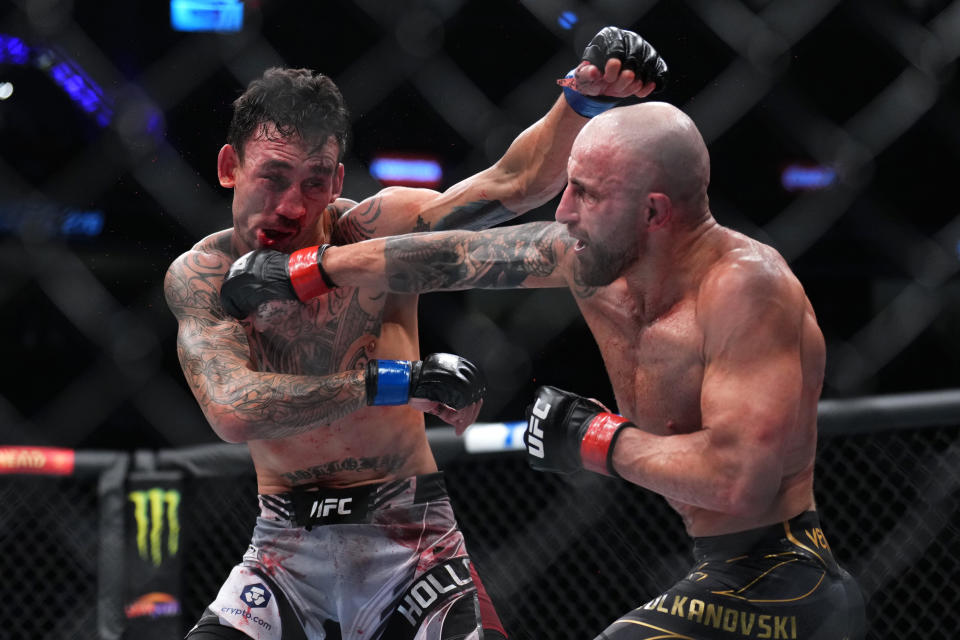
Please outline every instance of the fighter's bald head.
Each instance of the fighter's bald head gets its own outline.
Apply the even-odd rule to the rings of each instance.
[[[614,109],[592,119],[580,133],[574,146],[575,152],[605,154],[614,160],[635,183],[645,189],[666,194],[676,204],[696,215],[707,210],[706,194],[710,173],[708,152],[702,137],[691,119],[678,108],[663,102],[648,102]]]

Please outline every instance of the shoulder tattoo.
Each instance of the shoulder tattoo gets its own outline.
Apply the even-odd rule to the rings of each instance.
[[[337,244],[347,244],[362,241],[374,237],[375,225],[382,213],[382,196],[376,196],[370,200],[350,209],[349,213],[340,217],[336,222],[333,241]]]

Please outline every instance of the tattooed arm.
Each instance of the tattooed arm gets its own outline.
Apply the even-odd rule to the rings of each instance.
[[[590,118],[575,111],[568,100],[579,103],[575,95],[604,96],[610,98],[645,97],[665,81],[666,65],[653,48],[635,33],[608,26],[595,37],[584,51],[570,83],[566,83],[567,98],[561,96],[543,117],[521,133],[494,165],[451,187],[441,194],[426,190],[388,189],[362,203],[343,219],[343,227],[335,238],[338,244],[425,230],[484,229],[513,218],[546,202],[560,191],[565,181],[567,159],[574,140]]]
[[[223,252],[193,250],[182,255],[168,269],[164,287],[167,303],[178,320],[178,356],[188,384],[212,427],[221,439],[232,442],[286,437],[321,426],[365,406],[365,378],[362,370],[354,370],[327,376],[292,375],[255,371],[250,348],[242,326],[223,312],[218,293],[222,279],[233,260]]]
[[[513,218],[546,202],[560,191],[566,181],[566,165],[570,149],[577,134],[588,120],[574,112],[561,97],[542,119],[524,131],[514,140],[501,159],[492,166],[439,193],[433,190],[398,187],[389,187],[360,203],[339,220],[334,238],[338,245],[372,238],[414,232],[448,229],[484,229]]]
[[[452,231],[405,235],[366,241],[348,246],[330,247],[323,256],[323,267],[331,279],[340,286],[358,286],[401,293],[410,293],[477,288],[537,288],[570,286],[581,296],[586,289],[579,285],[572,250],[574,242],[562,225],[555,223],[536,222],[475,232],[467,231]]]
[[[545,116],[521,133],[494,165],[452,186],[442,193],[425,189],[391,187],[362,202],[339,220],[334,238],[338,245],[372,238],[413,232],[458,229],[485,229],[514,218],[547,202],[560,192],[566,180],[566,164],[574,139],[589,119],[575,113],[561,96]],[[647,95],[654,87],[653,83],[644,84],[628,71],[631,82],[622,83],[621,75],[610,81],[600,79],[596,94],[623,96],[630,95]]]

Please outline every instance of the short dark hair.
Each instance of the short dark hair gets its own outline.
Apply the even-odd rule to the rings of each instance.
[[[265,124],[273,123],[279,134],[285,138],[296,135],[307,141],[325,142],[332,135],[339,146],[338,160],[342,161],[346,148],[350,125],[349,113],[342,95],[336,85],[329,77],[308,69],[294,69],[273,67],[266,70],[260,78],[251,81],[244,93],[233,102],[233,115],[227,134],[227,142],[233,146],[242,162],[245,143]]]

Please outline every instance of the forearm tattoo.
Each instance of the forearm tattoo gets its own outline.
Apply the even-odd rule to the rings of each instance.
[[[362,370],[350,370],[334,375],[321,376],[257,371],[252,370],[251,346],[241,325],[226,316],[219,302],[218,285],[230,262],[229,257],[193,252],[169,271],[165,289],[168,304],[180,322],[177,343],[178,355],[187,381],[208,418],[227,413],[249,425],[248,439],[286,437],[334,420],[365,406],[365,385]]]
[[[448,215],[437,221],[433,229],[434,231],[459,229],[468,230],[479,230],[491,227],[516,217],[517,213],[504,206],[499,200],[479,200],[454,208]]]
[[[386,239],[384,250],[387,276],[391,290],[410,293],[450,289],[481,288],[519,288],[528,277],[546,277],[558,270],[561,254],[572,244],[564,238],[565,234],[562,226],[546,222],[526,224],[486,231],[482,233],[454,232],[428,236],[408,235]]]
[[[334,421],[365,406],[365,388],[361,371],[350,371],[329,376],[315,377],[294,376],[283,374],[264,374],[257,384],[244,384],[249,378],[249,371],[238,371],[233,383],[209,385],[210,401],[222,407],[228,407],[232,414],[247,424],[247,439],[274,439],[297,434]],[[354,387],[355,394],[345,393],[349,387]]]

